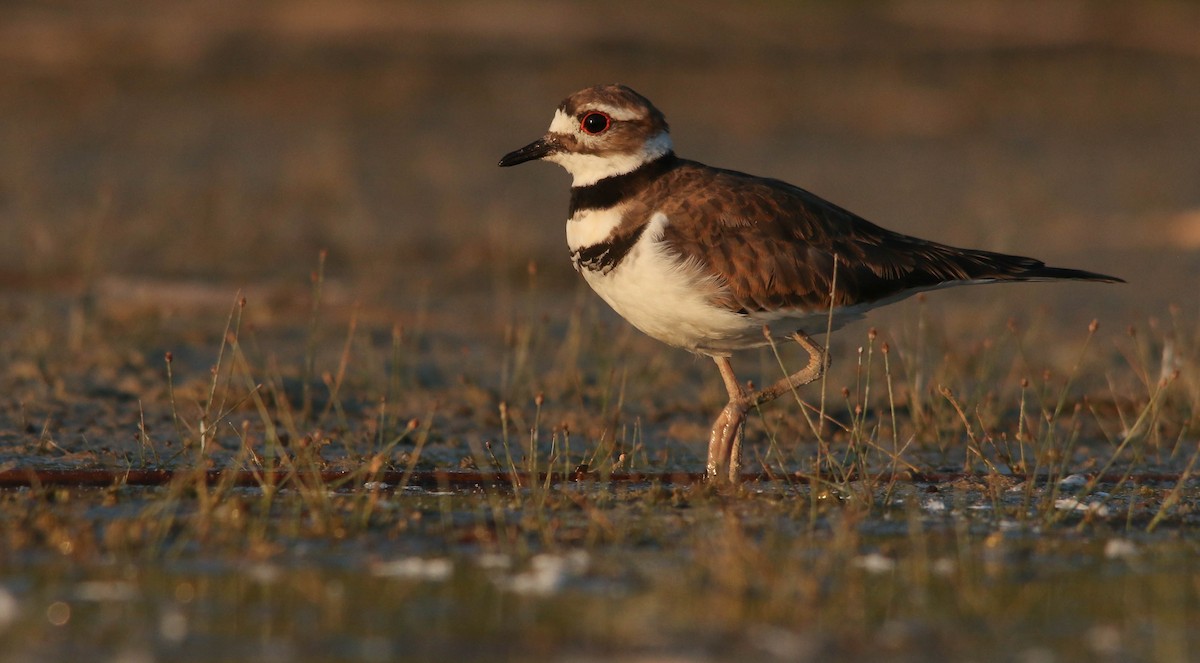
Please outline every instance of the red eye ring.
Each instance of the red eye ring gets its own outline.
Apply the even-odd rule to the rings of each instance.
[[[584,115],[579,126],[583,132],[592,135],[598,135],[603,133],[609,129],[612,123],[611,118],[602,112],[593,111]]]

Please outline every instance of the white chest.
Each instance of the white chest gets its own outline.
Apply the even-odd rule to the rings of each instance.
[[[603,272],[580,269],[588,283],[615,311],[644,333],[667,344],[706,354],[727,354],[730,349],[744,346],[746,334],[754,331],[745,318],[713,304],[712,299],[723,285],[707,274],[698,265],[685,261],[668,251],[661,239],[668,221],[664,214],[655,214],[635,245],[611,271]],[[571,228],[579,220],[568,222],[568,242],[574,250],[606,239],[608,234],[599,232],[600,224],[607,225],[613,220],[603,217],[613,212],[593,212],[596,228]]]

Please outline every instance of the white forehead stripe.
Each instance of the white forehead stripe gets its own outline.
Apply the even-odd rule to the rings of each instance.
[[[565,113],[561,110],[556,110],[549,128],[550,133],[570,134],[574,132],[578,127],[576,120]]]

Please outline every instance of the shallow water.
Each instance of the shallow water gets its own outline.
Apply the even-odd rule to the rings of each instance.
[[[1081,515],[1066,508],[1038,514],[992,502],[976,487],[893,486],[891,506],[865,506],[855,485],[840,495],[817,495],[796,486],[753,485],[733,495],[695,486],[590,484],[514,492],[509,488],[384,493],[369,519],[357,521],[359,493],[329,493],[330,507],[322,516],[311,507],[319,497],[285,489],[266,501],[262,490],[231,489],[208,511],[163,489],[77,490],[55,496],[8,490],[3,498],[8,523],[24,508],[26,524],[6,526],[9,544],[0,576],[0,632],[7,660],[420,660],[599,660],[707,660],[748,657],[760,660],[1077,660],[1183,660],[1200,644],[1187,625],[1200,617],[1197,545],[1190,516],[1175,514],[1150,534],[1141,510],[1117,513],[1122,498],[1108,497],[1114,513]],[[1190,511],[1198,495],[1190,488],[1177,513]],[[18,527],[34,536],[19,545],[13,537]],[[1036,508],[1047,495],[1041,487],[1032,496]]]

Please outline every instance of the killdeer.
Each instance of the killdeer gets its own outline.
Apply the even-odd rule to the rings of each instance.
[[[502,167],[543,159],[563,166],[573,178],[566,231],[573,264],[599,296],[636,328],[664,343],[714,358],[730,400],[712,425],[706,470],[710,478],[739,479],[741,430],[748,410],[821,377],[826,365],[825,350],[809,336],[837,328],[872,309],[926,290],[976,283],[1059,280],[1122,282],[1119,278],[1082,270],[1049,267],[1037,259],[949,246],[889,231],[809,192],[785,182],[712,167],[676,157],[665,116],[650,101],[625,85],[589,87],[569,96],[558,106],[545,136],[501,158]],[[808,366],[761,390],[749,391],[735,377],[729,358],[732,352],[768,344],[775,338],[793,339],[809,353]]]

